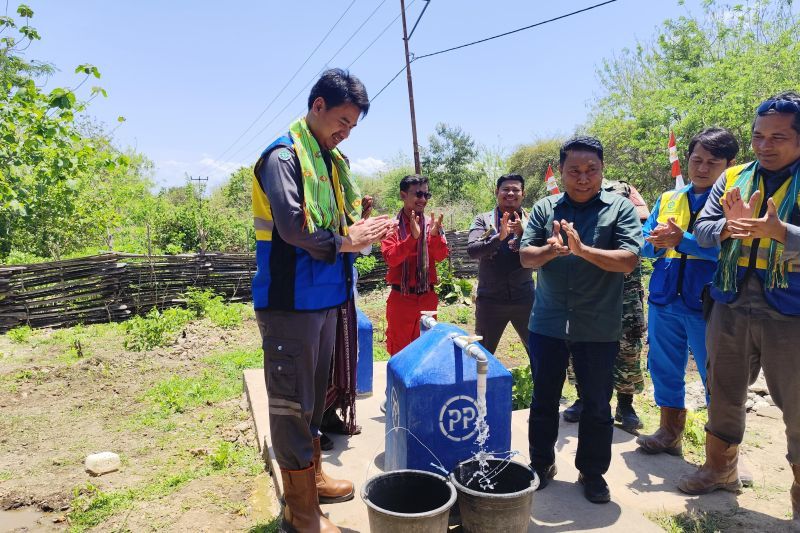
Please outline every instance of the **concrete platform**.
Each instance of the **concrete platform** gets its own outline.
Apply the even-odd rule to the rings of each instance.
[[[690,497],[678,492],[675,486],[680,476],[695,468],[678,458],[666,455],[650,456],[637,451],[634,437],[615,428],[611,467],[606,477],[612,492],[612,502],[604,505],[591,504],[583,498],[581,487],[576,482],[578,473],[573,464],[577,442],[577,424],[567,424],[562,421],[557,449],[558,474],[545,490],[535,493],[529,530],[555,532],[604,530],[642,533],[662,531],[644,515],[666,511],[671,514],[694,510],[730,510],[736,507],[735,495],[720,492],[700,497]],[[351,437],[331,435],[335,443],[334,451],[323,452],[324,467],[332,476],[354,480],[357,496],[349,502],[321,506],[332,521],[344,531],[369,532],[367,508],[360,498],[360,490],[367,479],[382,470],[384,441],[384,416],[380,411],[380,404],[383,400],[386,380],[386,363],[376,363],[374,367],[374,395],[357,401],[357,419],[363,433]],[[267,399],[263,371],[258,369],[244,371],[244,381],[261,453],[273,473],[279,472],[271,448],[267,411]],[[512,413],[512,448],[527,454],[527,409]],[[280,475],[272,475],[280,497],[281,492]]]

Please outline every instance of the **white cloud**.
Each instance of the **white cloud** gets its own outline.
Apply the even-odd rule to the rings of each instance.
[[[372,175],[376,173],[387,169],[388,165],[383,161],[372,157],[368,157],[355,160],[350,162],[351,169],[355,174]]]
[[[244,163],[235,161],[216,160],[206,154],[202,154],[201,158],[195,161],[165,160],[156,162],[156,180],[158,185],[164,187],[180,186],[186,183],[187,176],[208,178],[207,187],[208,191],[225,182],[232,172],[243,166],[249,166]]]

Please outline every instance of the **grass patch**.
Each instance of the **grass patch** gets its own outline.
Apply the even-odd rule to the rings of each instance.
[[[168,419],[170,415],[187,412],[202,405],[210,405],[237,397],[242,391],[241,376],[244,369],[261,367],[263,363],[263,353],[260,348],[255,350],[239,349],[212,355],[202,360],[209,366],[201,374],[193,376],[171,376],[155,384],[144,393],[141,398],[152,407],[135,415],[132,421],[133,427],[140,426],[152,427],[165,431],[170,431],[176,428],[175,422]]]
[[[728,515],[722,513],[716,512],[690,511],[676,515],[669,515],[665,513],[657,513],[649,516],[650,519],[669,533],[716,533],[724,530],[731,525]]]
[[[13,478],[11,472],[5,471],[0,471],[0,481],[7,481]]]
[[[251,368],[261,368],[263,365],[263,350],[259,348],[255,350],[237,349],[212,355],[204,359],[204,361],[221,372],[227,379],[240,381],[243,370]]]
[[[281,516],[277,516],[267,523],[257,525],[249,529],[247,533],[278,533],[280,530]]]
[[[263,465],[255,450],[251,447],[225,442],[221,442],[211,454],[200,465],[182,472],[157,475],[157,480],[137,487],[105,492],[91,483],[73,490],[72,510],[67,515],[71,532],[81,532],[103,523],[113,516],[130,509],[138,502],[152,500],[168,496],[193,480],[238,469],[250,475],[256,475],[263,472]]]
[[[242,446],[238,444],[223,441],[219,443],[212,453],[208,456],[209,465],[213,471],[219,471],[231,469],[240,469],[249,475],[255,476],[264,471],[264,466],[263,462],[258,455],[254,447],[246,446]]]
[[[145,394],[145,398],[154,405],[165,415],[185,412],[191,408],[206,404],[212,404],[235,396],[241,391],[241,385],[232,383],[228,380],[223,379],[216,373],[206,370],[199,376],[184,377],[176,376],[171,377],[158,383]]]
[[[390,359],[390,355],[386,349],[383,343],[378,344],[374,342],[373,345],[373,361],[387,361]]]

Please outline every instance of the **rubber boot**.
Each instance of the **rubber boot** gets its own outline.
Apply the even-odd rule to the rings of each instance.
[[[695,473],[683,476],[678,483],[678,487],[682,492],[692,495],[697,495],[709,493],[715,490],[721,489],[733,492],[740,492],[742,485],[738,476],[737,466],[738,454],[738,445],[729,443],[706,431],[706,461]]]
[[[354,496],[354,486],[352,482],[345,480],[334,479],[329,476],[323,471],[321,461],[321,447],[320,438],[318,437],[313,439],[313,451],[314,449],[313,461],[315,472],[316,487],[319,500],[319,503],[337,503],[351,500]]]
[[[793,513],[793,517],[794,527],[800,531],[800,465],[796,464],[791,465],[794,476],[794,480],[790,491]]]
[[[658,430],[651,435],[646,435],[640,436],[635,440],[643,451],[650,454],[665,453],[676,456],[682,456],[682,437],[685,427],[687,413],[686,409],[679,409],[668,407],[661,407],[660,412],[660,425]]]
[[[745,456],[740,454],[738,460],[737,467],[739,478],[744,488],[745,487],[752,487],[754,484],[754,477]]]
[[[284,505],[281,523],[280,531],[288,533],[304,533],[308,532],[331,533],[340,533],[339,529],[322,514],[318,504],[315,477],[315,470],[313,465],[301,470],[286,470],[281,467],[281,474],[283,483]]]
[[[644,427],[633,407],[633,395],[617,392],[617,404],[615,414],[615,421],[620,423],[620,428],[627,432],[634,434],[638,434],[638,429]]]

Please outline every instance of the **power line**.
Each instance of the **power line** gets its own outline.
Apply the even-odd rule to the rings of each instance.
[[[530,25],[507,32],[454,47],[423,55],[412,57],[411,62],[442,54],[509,35],[569,17],[618,1],[619,0],[609,0],[580,10],[579,10]],[[401,73],[405,71],[405,66],[396,74],[371,98],[370,102],[374,101],[377,97],[397,79]]]
[[[221,160],[252,128],[270,108],[278,98],[282,95],[285,90],[297,76],[303,68],[327,39],[349,11],[357,0],[353,0],[345,10],[302,63],[287,82],[267,105],[230,146],[221,154],[215,159]]]
[[[319,76],[326,69],[323,67],[295,96],[269,121],[252,137],[234,153],[228,156],[232,158],[240,153],[255,140],[260,138],[260,136],[297,98],[302,95],[305,91]],[[387,0],[382,0],[378,5],[350,36],[325,64],[328,65],[338,55],[372,18]]]
[[[369,44],[348,64],[346,68],[348,69],[351,67],[382,37],[394,24],[400,18],[401,14],[398,14],[395,18],[394,17]],[[259,133],[260,134],[268,127],[277,120],[280,115],[296,100],[301,96],[312,82],[316,81],[319,74],[311,79],[289,102],[268,122],[264,126]],[[412,0],[405,9],[408,10],[413,5],[416,0]],[[272,136],[279,135],[283,128],[282,128]],[[344,47],[343,45],[337,52],[337,55]],[[247,146],[251,143],[249,142],[244,146]],[[255,139],[250,139],[251,142]],[[320,71],[321,74],[324,71]],[[330,59],[333,60],[333,57]]]
[[[430,0],[425,0],[426,3],[421,12],[417,20],[413,26],[410,33],[409,33],[408,37],[409,41],[413,35],[414,32],[425,13],[430,4]]]
[[[388,83],[386,83],[370,100],[370,104],[387,88],[399,77],[399,75],[406,71],[406,67],[403,65],[402,69],[395,74]]]
[[[414,60],[422,59],[442,54],[485,42],[516,33],[553,22],[595,9],[619,1],[617,0],[609,0],[575,11],[513,30],[489,37],[435,52],[418,56]]]
[[[398,14],[391,22],[384,27],[384,28],[367,47],[362,50],[360,54],[347,66],[348,69],[354,64],[381,38],[394,24],[401,16],[403,14]],[[409,9],[413,5],[416,0],[412,0],[406,8]],[[424,1],[428,2],[431,0],[426,0]]]

